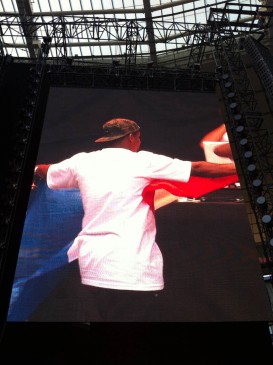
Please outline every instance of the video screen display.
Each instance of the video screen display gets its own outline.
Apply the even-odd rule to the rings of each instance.
[[[163,258],[164,288],[158,302],[160,315],[156,321],[172,322],[272,321],[272,313],[260,266],[258,254],[248,220],[240,182],[233,180],[212,185],[202,182],[184,194],[173,194],[162,188],[157,190],[154,197],[154,212],[156,223],[156,242]],[[102,124],[113,118],[126,118],[134,121],[140,126],[141,136],[140,150],[188,161],[206,161],[220,163],[233,163],[233,157],[229,154],[217,154],[217,148],[230,146],[225,130],[223,118],[217,96],[213,93],[156,91],[146,90],[121,90],[51,87],[49,95],[36,164],[55,164],[82,152],[90,152],[106,147],[94,142],[102,133]],[[8,321],[22,322],[93,322],[83,307],[81,280],[77,259],[69,263],[67,253],[82,227],[83,207],[78,188],[49,189],[45,180],[34,177],[26,214],[9,308]]]

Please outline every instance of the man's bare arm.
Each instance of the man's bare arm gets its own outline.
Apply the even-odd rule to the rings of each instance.
[[[227,143],[222,145],[214,147],[214,153],[221,157],[226,157],[232,159],[233,159],[232,151],[229,143]]]
[[[213,130],[209,132],[201,139],[200,143],[200,147],[203,148],[204,148],[204,146],[203,142],[209,141],[213,141],[218,142],[216,141],[221,141],[224,134],[225,134],[226,130],[225,124],[222,124]]]
[[[192,163],[191,176],[210,177],[219,177],[233,175],[237,174],[236,168],[234,164],[232,163],[220,164],[207,162],[205,161],[196,161]]]

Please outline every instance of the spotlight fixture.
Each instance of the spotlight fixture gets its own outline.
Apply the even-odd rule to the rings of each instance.
[[[271,225],[272,221],[272,217],[268,214],[266,214],[262,216],[262,222],[267,225]]]
[[[245,159],[249,160],[251,163],[253,155],[253,154],[251,150],[248,150],[244,152],[244,155]]]
[[[228,80],[230,78],[229,74],[226,73],[222,75],[222,79],[224,80]]]
[[[233,102],[229,105],[231,110],[234,114],[239,112],[239,107],[238,103],[234,102]]]
[[[243,135],[245,131],[245,127],[242,125],[238,125],[235,130],[236,130],[236,131],[240,136],[244,136]]]
[[[248,172],[252,175],[256,175],[257,171],[256,165],[254,164],[249,164],[247,167]]]
[[[234,91],[230,91],[232,92],[229,92],[227,96],[229,98],[227,99],[233,100],[236,94]]]
[[[248,139],[246,138],[242,138],[239,143],[240,143],[241,146],[245,148],[246,147],[248,146]]]
[[[233,117],[233,119],[237,122],[243,121],[242,120],[242,115],[240,113],[236,113]]]
[[[261,190],[262,184],[262,180],[258,178],[259,179],[254,179],[252,183],[252,184],[254,188],[259,190],[260,188]]]
[[[226,89],[230,90],[231,86],[232,88],[233,83],[231,81],[227,81],[227,83],[226,81],[224,85]]]
[[[266,201],[265,197],[261,195],[262,196],[259,196],[256,200],[256,202],[260,209],[263,209],[265,211],[267,207]]]

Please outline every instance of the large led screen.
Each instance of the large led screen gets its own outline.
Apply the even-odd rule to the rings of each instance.
[[[158,312],[157,321],[170,322],[268,321],[273,319],[269,299],[264,283],[258,255],[249,224],[239,180],[205,190],[204,185],[193,188],[201,193],[192,192],[182,195],[169,194],[163,189],[157,191],[154,212],[157,226],[156,241],[163,257],[164,289],[154,310]],[[141,149],[155,153],[190,161],[206,160],[219,163],[232,161],[232,156],[220,156],[215,153],[216,147],[229,144],[226,134],[218,132],[213,136],[212,132],[223,126],[223,118],[217,96],[212,93],[139,90],[115,90],[80,88],[51,87],[48,100],[44,123],[36,164],[55,164],[79,152],[88,152],[105,147],[93,141],[100,136],[102,124],[113,118],[127,118],[138,122],[141,132]],[[27,209],[10,303],[8,321],[48,322],[89,322],[93,320],[85,312],[81,295],[82,288],[77,260],[68,263],[67,252],[81,228],[83,209],[78,189],[51,190],[42,179],[34,178]]]

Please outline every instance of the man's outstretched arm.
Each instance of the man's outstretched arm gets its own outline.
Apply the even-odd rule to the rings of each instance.
[[[196,161],[192,163],[191,176],[208,177],[219,177],[233,175],[237,174],[236,168],[234,164],[232,163],[220,164],[207,162],[205,161]]]

